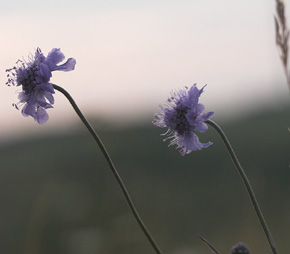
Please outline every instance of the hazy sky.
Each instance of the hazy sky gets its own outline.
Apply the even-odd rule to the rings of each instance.
[[[69,91],[87,115],[110,117],[124,123],[129,119],[138,120],[153,115],[158,105],[166,100],[171,90],[197,83],[199,87],[208,84],[201,99],[207,110],[215,111],[216,116],[224,114],[234,115],[232,110],[240,112],[244,110],[253,111],[265,105],[278,105],[290,98],[275,44],[273,15],[275,11],[275,1],[257,0],[253,1],[219,0],[204,1],[186,0],[107,1],[70,1],[52,0],[48,1],[2,0],[0,4],[0,27],[1,31],[0,44],[0,115],[0,136],[13,135],[21,129],[23,133],[44,131],[61,126],[65,129],[67,123],[73,122],[76,118],[68,103],[60,94],[56,95],[55,108],[48,110],[51,120],[44,126],[39,126],[30,118],[24,118],[11,104],[17,102],[17,88],[5,86],[6,78],[5,69],[12,67],[17,60],[25,58],[39,46],[45,55],[54,47],[60,48],[66,57],[73,57],[77,60],[76,71],[65,73],[54,73],[51,81],[63,87]],[[290,7],[290,1],[285,1],[286,7]]]

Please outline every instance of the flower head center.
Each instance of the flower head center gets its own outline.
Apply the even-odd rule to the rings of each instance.
[[[32,64],[32,65],[25,68],[21,68],[18,70],[17,81],[17,85],[22,85],[22,87],[23,91],[27,94],[31,94],[36,86],[41,83],[37,80],[37,78],[39,74],[39,66],[35,64]]]
[[[176,124],[175,131],[176,131],[181,135],[185,133],[185,132],[190,130],[191,126],[186,117],[187,111],[188,113],[189,108],[183,105],[178,105],[176,108],[176,112],[177,114],[174,120]]]

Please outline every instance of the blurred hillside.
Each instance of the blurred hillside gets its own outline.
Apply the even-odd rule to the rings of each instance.
[[[149,254],[154,252],[138,227],[104,158],[86,129],[80,124],[78,130],[64,135],[51,134],[45,137],[15,142],[0,148],[0,244],[1,254],[133,254]],[[177,254],[212,253],[198,238],[199,234],[206,238],[222,253],[229,253],[230,248],[239,241],[245,242],[250,248],[252,253],[271,253],[241,181],[219,137],[212,128],[200,136],[201,141],[213,141],[214,145],[205,150],[195,152],[183,157],[172,147],[168,148],[160,136],[165,130],[152,127],[149,120],[145,125],[119,129],[106,126],[98,131],[129,191],[141,216],[164,253]],[[290,111],[257,113],[242,120],[225,123],[219,122],[230,140],[252,184],[266,219],[281,253],[287,253],[289,239],[290,217],[290,155],[290,134],[287,129],[290,124]],[[93,121],[93,125],[98,129],[98,123]]]

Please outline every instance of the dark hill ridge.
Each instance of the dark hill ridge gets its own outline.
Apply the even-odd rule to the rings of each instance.
[[[33,254],[72,254],[76,253],[127,254],[148,254],[154,252],[139,229],[103,157],[85,128],[81,126],[78,131],[64,135],[58,135],[33,139],[0,148],[0,236],[1,254]],[[149,120],[148,125],[119,129],[104,128],[98,131],[131,194],[142,217],[164,253],[209,253],[210,251],[196,236],[201,234],[223,253],[229,253],[230,247],[240,241],[246,242],[253,253],[270,253],[269,248],[240,179],[220,139],[212,129],[200,136],[201,141],[211,140],[215,144],[207,149],[182,157],[173,147],[167,148],[168,143],[163,143],[160,135],[164,130],[152,127]],[[290,111],[262,113],[227,124],[219,123],[224,129],[249,177],[281,253],[287,253],[290,222],[290,183],[290,134],[287,129],[290,124]]]

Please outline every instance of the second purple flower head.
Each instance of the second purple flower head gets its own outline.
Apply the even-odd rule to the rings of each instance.
[[[18,106],[23,106],[22,113],[25,116],[32,116],[39,124],[43,124],[47,122],[49,118],[46,109],[53,108],[54,98],[53,99],[54,90],[53,85],[49,82],[53,71],[59,70],[64,71],[69,71],[74,70],[76,62],[75,58],[69,58],[65,63],[58,65],[60,63],[64,60],[65,56],[60,50],[56,48],[52,49],[46,57],[43,54],[39,48],[36,51],[34,56],[26,62],[26,61],[17,60],[17,66],[6,70],[8,72],[7,76],[8,78],[7,85],[22,86],[22,92],[20,92],[18,98],[19,102],[13,105],[18,109]]]
[[[163,140],[172,139],[169,145],[177,145],[182,155],[188,154],[193,151],[206,148],[212,144],[212,142],[205,143],[201,143],[196,133],[196,130],[202,133],[206,131],[208,127],[204,122],[210,118],[215,112],[202,113],[205,108],[203,104],[198,103],[200,95],[203,91],[204,87],[199,90],[195,84],[192,86],[172,93],[165,106],[160,106],[159,111],[155,116],[153,124],[158,127],[167,127],[168,131],[164,134],[169,136]]]

